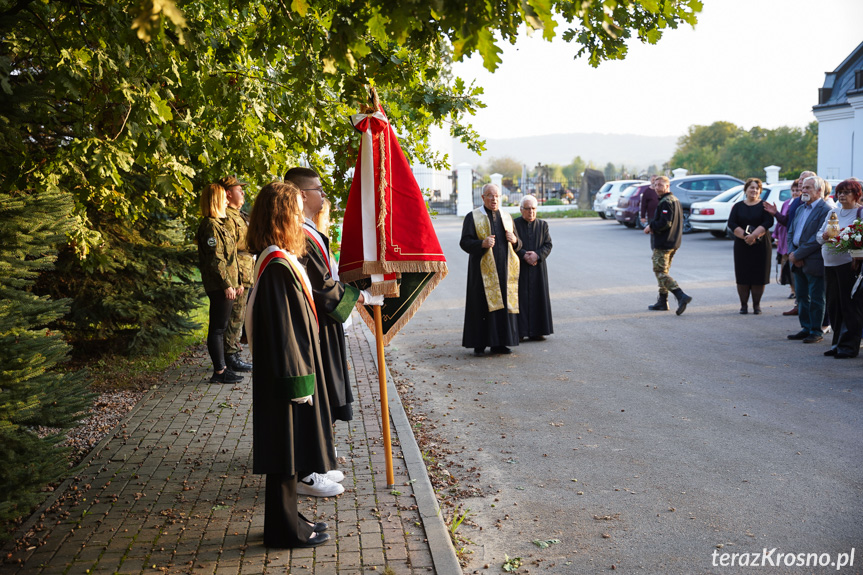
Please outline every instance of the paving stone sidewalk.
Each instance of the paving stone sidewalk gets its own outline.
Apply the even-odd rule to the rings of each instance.
[[[14,551],[11,543],[4,548],[0,574],[248,574],[437,573],[447,575],[461,573],[414,438],[390,378],[389,392],[395,480],[391,490],[386,482],[374,340],[356,315],[348,334],[351,375],[355,388],[354,421],[336,423],[337,448],[346,491],[336,498],[300,497],[300,510],[308,517],[329,522],[332,541],[316,549],[272,550],[263,547],[264,477],[252,474],[251,376],[235,386],[208,383],[211,362],[203,349],[185,363],[172,369],[136,406],[113,434],[103,439],[73,477],[65,481],[22,528],[30,535],[28,547]]]

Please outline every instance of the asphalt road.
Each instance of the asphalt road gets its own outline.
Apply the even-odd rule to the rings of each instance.
[[[476,466],[485,496],[466,500],[474,526],[462,526],[459,532],[474,542],[467,572],[500,573],[505,556],[524,558],[520,573],[717,573],[745,573],[753,568],[736,566],[741,561],[766,563],[766,573],[837,573],[836,566],[791,568],[778,553],[829,553],[831,563],[855,548],[854,564],[839,573],[863,573],[863,475],[863,359],[837,360],[821,355],[828,343],[806,345],[785,338],[799,329],[796,318],[780,315],[790,307],[787,286],[767,285],[761,316],[740,316],[734,283],[731,242],[702,234],[685,236],[670,273],[694,299],[683,316],[645,309],[657,296],[646,235],[600,219],[548,220],[554,247],[548,260],[555,333],[545,342],[524,342],[509,356],[472,357],[472,351],[461,347],[467,256],[458,247],[462,219],[440,216],[434,222],[451,272],[388,349],[388,362],[400,382],[408,381],[437,432],[458,451],[465,468]],[[721,566],[723,553],[737,553],[734,566]],[[560,540],[542,550],[533,540]]]

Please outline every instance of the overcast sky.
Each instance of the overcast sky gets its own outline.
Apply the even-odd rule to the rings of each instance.
[[[467,80],[474,79],[486,90],[482,98],[487,105],[471,121],[485,139],[576,132],[679,136],[692,124],[707,125],[715,121],[729,121],[748,129],[752,127],[804,126],[815,119],[811,110],[826,73],[835,69],[863,40],[863,0],[705,0],[696,28],[685,26],[667,31],[656,46],[631,41],[626,60],[605,62],[594,70],[584,58],[572,59],[576,49],[558,38],[549,44],[538,35],[522,37],[515,46],[503,45],[502,64],[493,75],[485,70],[479,57],[455,65],[455,73]]]

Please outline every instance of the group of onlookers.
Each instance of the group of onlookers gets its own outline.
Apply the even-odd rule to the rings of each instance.
[[[773,205],[760,199],[763,184],[756,178],[747,179],[744,187],[745,199],[733,206],[727,225],[735,237],[734,253],[735,275],[742,314],[747,314],[750,295],[754,314],[761,314],[760,302],[765,286],[769,282],[772,263],[772,242],[768,232],[775,219],[776,226],[773,232],[783,269],[790,270],[792,289],[796,302],[795,309],[784,314],[798,316],[801,329],[787,339],[813,343],[822,341],[826,333],[833,332],[831,347],[823,354],[839,359],[856,357],[859,353],[863,323],[863,289],[854,291],[861,259],[836,250],[829,241],[840,230],[861,219],[863,189],[859,180],[849,179],[837,185],[832,199],[829,184],[813,172],[806,171],[792,184],[792,198],[779,210]],[[834,215],[834,230],[829,229],[830,216]]]
[[[812,171],[804,171],[791,187],[792,198],[783,204],[781,210],[761,199],[763,184],[759,178],[749,178],[744,185],[744,198],[732,207],[726,227],[734,237],[734,269],[741,314],[748,315],[750,299],[753,314],[762,315],[761,302],[765,287],[770,281],[773,258],[772,238],[776,240],[781,283],[790,284],[795,307],[782,315],[798,317],[801,329],[787,338],[808,343],[822,342],[826,333],[833,332],[831,346],[823,355],[840,359],[859,356],[863,320],[863,287],[859,278],[862,258],[837,249],[830,239],[857,221],[863,221],[863,188],[859,179],[847,179],[837,185],[832,198],[830,184]],[[669,311],[668,292],[675,293],[678,301],[677,313],[681,314],[692,298],[683,293],[668,273],[673,256],[680,244],[682,216],[677,201],[669,191],[667,178],[651,176],[651,188],[642,196],[641,219],[651,237],[654,270],[659,288],[658,301],[647,308],[654,311]]]

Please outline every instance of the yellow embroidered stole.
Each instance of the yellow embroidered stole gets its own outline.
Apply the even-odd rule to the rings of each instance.
[[[485,293],[490,313],[504,308],[500,287],[500,283],[492,249],[487,249],[481,260],[480,265]],[[495,238],[496,242],[503,241],[507,246],[508,269],[507,278],[507,309],[509,313],[519,314],[518,295],[518,281],[520,266],[519,259],[511,243],[507,242],[505,238]],[[482,206],[472,212],[478,239],[483,240],[491,234],[490,221]],[[509,214],[498,210],[505,231],[514,232],[513,220]]]

